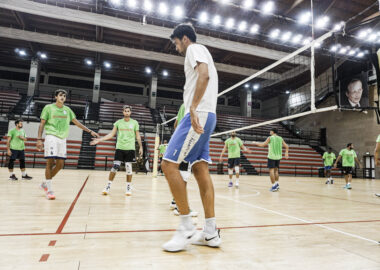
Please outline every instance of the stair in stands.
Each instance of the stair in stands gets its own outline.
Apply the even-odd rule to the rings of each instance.
[[[0,121],[0,138],[2,138],[2,137],[7,135],[8,129],[9,124],[8,121]]]
[[[82,143],[79,156],[78,164],[77,168],[80,169],[94,169],[95,167],[96,147],[97,146],[91,146],[90,143],[92,139],[92,138],[91,134],[87,132],[83,132],[82,139]],[[94,128],[93,128],[89,126],[93,131],[98,132],[98,129]]]
[[[245,170],[247,175],[258,175],[258,173],[255,168],[251,163],[246,157],[243,152],[242,154],[241,152],[241,156],[240,161],[241,165],[244,169]]]
[[[29,97],[25,94],[20,94],[21,97],[17,104],[16,104],[11,112],[11,114],[15,116],[16,117],[22,117],[24,114],[33,98],[29,96]]]

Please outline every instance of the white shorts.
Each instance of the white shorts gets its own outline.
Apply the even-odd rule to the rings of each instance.
[[[45,158],[63,159],[67,159],[66,138],[62,139],[52,135],[46,135],[44,145],[45,153],[44,152]]]

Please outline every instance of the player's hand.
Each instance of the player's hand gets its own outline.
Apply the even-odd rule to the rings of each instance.
[[[380,166],[380,160],[376,160],[376,166]]]
[[[335,163],[333,167],[336,168],[337,168],[337,164]]]
[[[219,163],[222,163],[223,161],[222,157],[219,158]]]
[[[90,135],[91,133],[91,136],[99,138],[101,136],[99,134],[93,131],[91,131]]]
[[[143,150],[140,146],[139,151],[139,156],[142,157],[143,155]]]
[[[100,139],[93,138],[91,142],[90,141],[90,145],[95,146],[93,145],[97,145],[100,141]]]
[[[42,151],[43,149],[43,145],[42,140],[37,140],[37,145],[36,146],[38,151]]]
[[[203,128],[200,124],[199,122],[199,118],[197,113],[194,109],[190,109],[190,113],[191,121],[192,126],[195,132],[199,134],[203,134],[204,133],[204,129]]]
[[[12,154],[11,150],[7,150],[8,157],[9,156],[13,155]]]
[[[289,155],[286,151],[285,155],[285,159],[289,159]]]

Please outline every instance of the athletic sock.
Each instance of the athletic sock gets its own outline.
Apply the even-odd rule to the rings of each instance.
[[[112,183],[112,181],[108,181],[107,186],[111,187]]]
[[[216,226],[216,218],[214,217],[212,218],[206,218],[205,221],[205,225],[204,232],[205,232],[209,234],[213,234],[215,232]]]
[[[48,191],[52,191],[52,179],[46,179],[46,186],[47,184]]]
[[[185,227],[186,230],[190,230],[193,229],[194,225],[193,226],[192,218],[190,214],[186,215],[180,215],[181,220],[181,224]]]
[[[22,176],[25,177],[26,175],[26,171],[22,171]]]
[[[10,172],[10,177],[14,176],[15,175],[13,171],[11,174]]]
[[[271,186],[274,186],[280,183],[277,182],[279,181],[275,181],[275,183]]]

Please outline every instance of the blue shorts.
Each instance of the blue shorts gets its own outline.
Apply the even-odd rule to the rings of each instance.
[[[324,166],[325,170],[331,170],[332,168],[332,166],[325,166],[325,168]]]
[[[194,131],[191,125],[190,113],[186,114],[175,131],[170,140],[166,151],[163,158],[165,160],[179,164],[184,161],[192,164],[203,160],[209,163],[212,163],[209,153],[209,145],[210,137],[215,128],[216,122],[216,116],[214,113],[204,112],[198,112],[199,121],[204,130],[204,134],[199,134]]]

